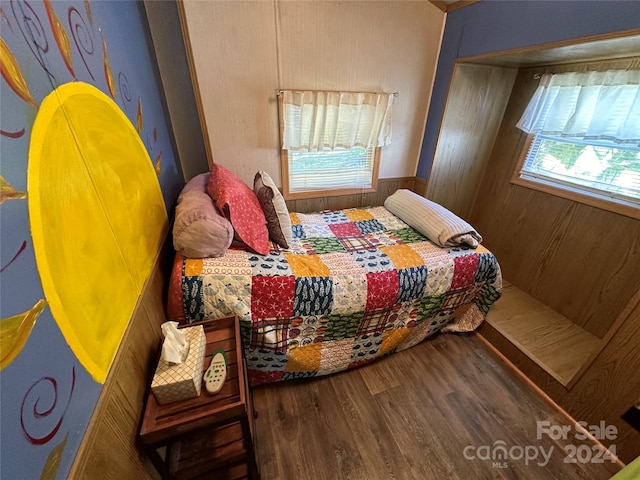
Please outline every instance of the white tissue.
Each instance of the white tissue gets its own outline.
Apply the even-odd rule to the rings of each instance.
[[[184,333],[177,329],[178,322],[167,321],[160,326],[164,337],[161,354],[161,359],[172,364],[180,364],[185,361],[189,350],[189,343]]]

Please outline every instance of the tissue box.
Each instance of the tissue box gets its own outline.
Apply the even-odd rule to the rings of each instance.
[[[200,394],[203,375],[203,367],[206,343],[203,325],[198,326],[181,329],[189,343],[189,349],[186,360],[180,364],[172,364],[160,359],[152,382],[151,389],[159,404],[163,404],[198,397]]]

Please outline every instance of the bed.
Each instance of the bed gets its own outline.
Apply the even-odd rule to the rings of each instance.
[[[170,282],[168,301],[168,319],[185,323],[232,314],[239,318],[249,377],[251,385],[330,374],[364,365],[386,355],[407,349],[440,332],[470,332],[480,325],[492,304],[500,297],[502,286],[500,267],[494,255],[480,244],[473,248],[465,243],[444,246],[438,245],[384,206],[307,213],[287,213],[291,224],[291,237],[286,249],[269,240],[268,251],[261,254],[245,246],[232,245],[217,257],[190,258],[179,252],[175,256]]]

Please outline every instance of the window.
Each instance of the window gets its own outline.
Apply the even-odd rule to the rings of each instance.
[[[543,75],[538,88],[517,125],[523,131],[530,133],[528,147],[514,174],[513,182],[602,208],[640,218],[640,71],[622,71],[590,72]]]
[[[375,191],[377,180],[377,173],[380,148],[368,147],[354,147],[350,149],[327,150],[312,152],[304,152],[292,151],[288,152],[288,164],[289,192],[294,193],[323,190],[323,195],[326,195],[326,190],[335,190],[354,189],[358,191]]]
[[[568,140],[558,137],[538,134],[534,137],[520,172],[521,177],[553,183],[589,194],[626,201],[640,203],[640,148],[630,146],[624,147],[611,142],[602,141]]]
[[[376,93],[367,93],[300,91],[282,91],[279,100],[281,122],[283,193],[286,199],[308,198],[376,191],[381,147],[391,142],[391,107],[393,95]]]

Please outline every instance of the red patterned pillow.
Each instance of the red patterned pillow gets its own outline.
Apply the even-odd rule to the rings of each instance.
[[[269,236],[263,211],[254,192],[236,175],[231,171],[215,163],[211,169],[207,191],[218,208],[231,223],[238,238],[252,250],[257,253],[265,255],[269,252]]]

